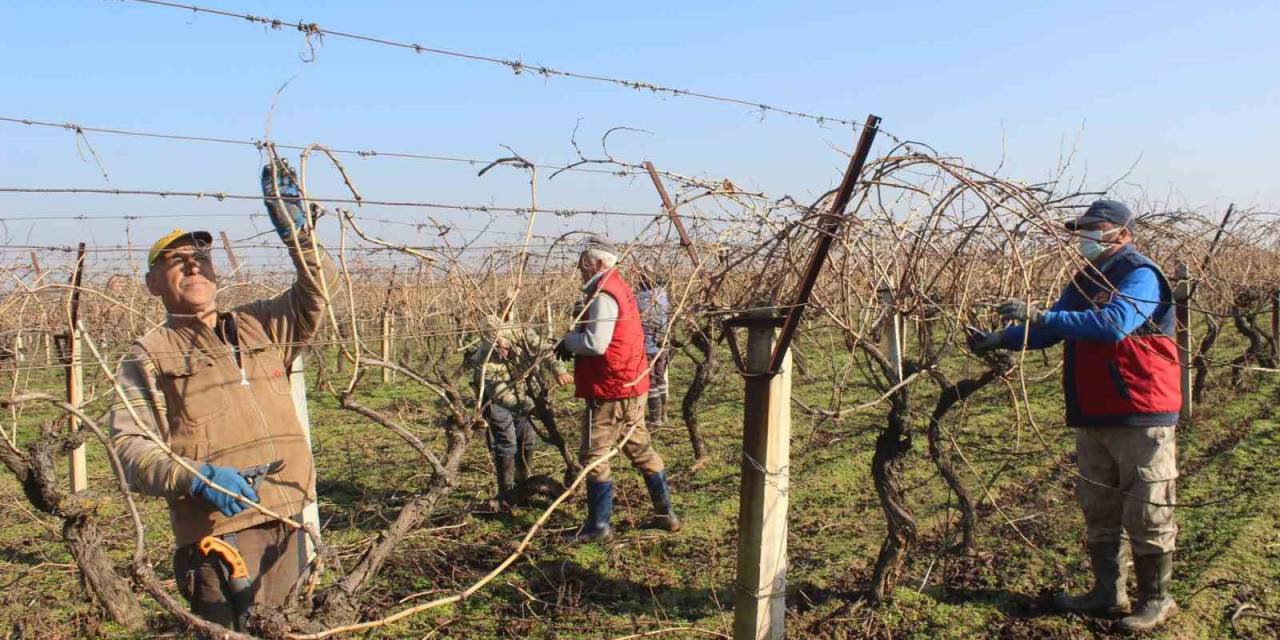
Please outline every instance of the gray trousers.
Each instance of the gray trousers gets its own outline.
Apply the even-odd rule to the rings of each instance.
[[[1177,472],[1175,425],[1156,427],[1092,427],[1076,429],[1077,461],[1081,478],[1077,478],[1077,496],[1084,515],[1089,543],[1115,542],[1130,538],[1134,556],[1166,553],[1174,550],[1177,531],[1173,505],[1176,501],[1176,484]]]

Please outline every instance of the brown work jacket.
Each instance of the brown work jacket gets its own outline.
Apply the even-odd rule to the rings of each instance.
[[[256,488],[261,505],[289,518],[299,514],[306,504],[315,500],[315,473],[309,440],[295,409],[289,377],[289,364],[315,334],[325,316],[325,302],[320,283],[321,264],[330,294],[337,294],[336,269],[331,258],[322,252],[317,256],[308,238],[301,241],[302,252],[289,248],[300,277],[289,289],[270,299],[259,300],[231,310],[239,340],[240,357],[198,318],[171,316],[166,323],[138,339],[120,365],[118,379],[127,400],[116,399],[108,418],[114,442],[133,491],[167,499],[177,545],[192,544],[204,536],[231,533],[266,522],[271,518],[251,507],[228,519],[203,499],[189,495],[194,475],[172,459],[175,454],[197,469],[203,463],[240,469],[277,460],[285,462],[282,470],[259,481]]]

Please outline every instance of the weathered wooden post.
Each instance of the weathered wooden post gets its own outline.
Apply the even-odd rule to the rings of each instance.
[[[893,278],[889,277],[885,286],[878,288],[878,300],[887,315],[882,332],[885,353],[894,368],[895,378],[891,383],[895,385],[903,380],[903,317],[896,309],[894,286]]]
[[[392,333],[393,329],[392,314],[389,306],[384,306],[381,316],[381,350],[380,354],[381,360],[385,363],[390,364],[392,360]],[[389,367],[385,366],[381,368],[381,378],[383,383],[388,383],[393,381],[393,372]]]
[[[785,637],[786,519],[789,466],[791,345],[833,242],[840,231],[846,210],[879,128],[880,118],[869,114],[849,164],[820,227],[814,250],[806,264],[796,297],[785,317],[773,317],[761,308],[725,321],[726,335],[737,367],[745,379],[744,432],[739,524],[738,573],[735,594],[734,640],[781,640]],[[745,360],[739,352],[732,328],[736,326],[749,328],[749,345]],[[782,327],[775,339],[774,327]]]
[[[785,637],[785,601],[787,558],[787,532],[791,383],[791,358],[788,352],[774,375],[770,375],[777,328],[783,320],[764,309],[750,312],[730,322],[748,329],[744,374],[745,379],[743,441],[739,518],[738,571],[735,591],[734,640],[780,640]]]
[[[1272,292],[1271,309],[1272,313],[1271,322],[1272,341],[1275,351],[1275,357],[1278,363],[1280,363],[1280,288]]]
[[[34,276],[33,285],[38,287],[45,276],[38,259],[37,254],[33,249],[30,253],[32,271]],[[42,340],[47,357],[51,363],[53,356],[52,339],[50,332],[44,332]],[[32,344],[33,356],[39,353],[39,344]]]
[[[66,335],[66,390],[68,403],[74,406],[79,406],[83,399],[83,375],[82,348],[78,330],[80,295],[86,246],[82,241],[78,247],[76,265],[70,282],[71,288],[68,310],[68,331]],[[87,469],[85,444],[81,444],[71,451],[69,458],[69,481],[70,491],[74,493],[87,489]],[[69,429],[73,433],[80,429],[80,419],[74,415],[69,415]]]
[[[385,294],[384,301],[381,312],[381,343],[380,356],[382,361],[388,365],[392,362],[393,352],[393,345],[394,319],[392,300],[396,282],[396,267],[394,264]],[[393,382],[396,378],[394,370],[384,365],[381,369],[381,379],[383,383]]]
[[[1180,363],[1180,376],[1182,397],[1181,420],[1189,420],[1192,416],[1192,378],[1193,374],[1192,363],[1194,356],[1192,350],[1190,325],[1191,321],[1190,304],[1192,289],[1188,266],[1185,262],[1179,261],[1175,268],[1175,286],[1174,290],[1176,325],[1176,339]]]

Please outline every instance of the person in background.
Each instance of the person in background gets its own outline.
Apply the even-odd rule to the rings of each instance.
[[[617,268],[617,250],[607,239],[591,238],[579,257],[577,267],[583,284],[582,290],[585,309],[580,320],[556,347],[556,357],[563,361],[574,360],[575,396],[586,401],[579,458],[584,466],[605,455],[624,434],[631,433],[622,446],[622,452],[643,475],[653,505],[654,516],[648,525],[675,533],[682,524],[673,509],[663,460],[652,446],[650,434],[645,425],[644,401],[649,391],[649,364],[645,354],[645,339],[635,295]],[[582,542],[606,539],[611,533],[611,518],[614,492],[609,465],[606,461],[590,470],[587,481],[588,515],[584,525],[569,537]]]
[[[649,427],[654,428],[665,425],[668,390],[667,376],[670,350],[667,346],[667,336],[670,312],[670,305],[665,281],[649,270],[639,269],[637,273],[636,299],[642,322],[645,352],[650,364],[648,393],[646,409],[646,420]]]
[[[270,218],[297,270],[297,281],[280,295],[220,311],[216,297],[218,279],[211,256],[209,232],[175,230],[157,240],[149,251],[145,281],[148,292],[160,298],[168,315],[165,323],[139,338],[122,361],[116,376],[126,398],[111,407],[107,420],[131,490],[167,500],[175,540],[174,573],[178,588],[198,616],[239,631],[252,604],[282,605],[306,565],[304,534],[243,503],[253,502],[299,522],[304,506],[316,500],[314,463],[306,434],[293,405],[288,366],[320,328],[326,307],[325,290],[336,291],[336,268],[331,258],[315,244],[291,169],[283,161],[262,170],[261,181]],[[232,584],[226,557],[202,551],[199,544],[208,537],[230,546],[248,565],[250,582]],[[272,463],[272,470],[255,483],[241,474],[246,468]]]
[[[1043,349],[1064,341],[1064,384],[1067,424],[1075,429],[1078,468],[1077,495],[1083,511],[1094,582],[1091,591],[1075,596],[1061,594],[1054,599],[1061,611],[1117,617],[1131,611],[1126,588],[1124,550],[1131,545],[1138,592],[1137,606],[1117,624],[1122,631],[1143,632],[1154,629],[1179,611],[1170,593],[1177,528],[1174,517],[1175,483],[1177,476],[1175,428],[1181,407],[1179,358],[1175,340],[1175,312],[1172,289],[1159,268],[1134,247],[1135,221],[1128,207],[1116,201],[1098,200],[1083,215],[1067,222],[1065,227],[1078,236],[1078,251],[1089,263],[1077,273],[1048,311],[1018,300],[999,306],[1001,317],[1019,324],[973,338],[973,351]]]
[[[484,318],[481,334],[481,341],[466,360],[472,372],[472,383],[483,405],[483,415],[488,425],[490,446],[494,457],[497,482],[496,504],[501,511],[511,509],[513,489],[529,477],[529,467],[537,437],[531,420],[536,406],[533,395],[538,391],[529,387],[531,375],[540,354],[552,350],[555,344],[531,329],[522,330],[509,325],[495,314]],[[558,385],[572,384],[573,379],[561,362],[547,358],[539,363]]]

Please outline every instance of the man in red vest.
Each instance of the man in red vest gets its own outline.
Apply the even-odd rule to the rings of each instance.
[[[1078,468],[1077,495],[1083,511],[1094,578],[1093,589],[1079,596],[1059,595],[1054,601],[1060,610],[1076,613],[1116,616],[1130,612],[1125,575],[1124,547],[1132,546],[1139,598],[1136,608],[1117,624],[1125,632],[1145,632],[1156,627],[1179,611],[1170,593],[1177,526],[1174,520],[1175,482],[1177,476],[1175,430],[1181,405],[1179,356],[1174,338],[1175,324],[1172,288],[1158,267],[1133,247],[1134,217],[1123,203],[1100,199],[1065,227],[1077,236],[1078,251],[1089,263],[1069,282],[1052,308],[1042,311],[1022,301],[1007,301],[998,311],[1005,319],[1019,323],[974,339],[973,350],[981,354],[994,349],[1043,349],[1064,341],[1064,384],[1067,424],[1075,429]]]
[[[586,404],[579,458],[584,466],[604,456],[624,434],[630,433],[621,451],[643,475],[655,511],[649,526],[673,532],[680,528],[680,522],[673,509],[663,460],[652,447],[650,434],[645,426],[646,397],[649,389],[649,369],[640,314],[634,293],[616,267],[617,251],[607,240],[591,238],[580,255],[577,266],[584,285],[582,289],[585,309],[575,326],[556,347],[556,357],[565,361],[574,360],[575,397],[584,399]],[[613,491],[609,465],[606,461],[591,469],[587,478],[588,517],[583,526],[569,537],[584,542],[606,539],[611,533],[610,520],[612,511]]]

